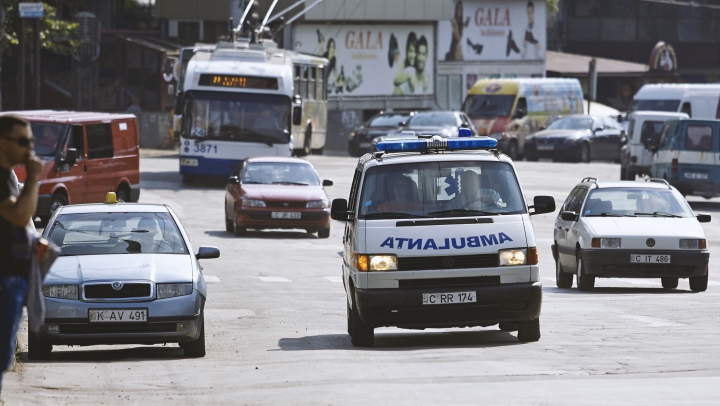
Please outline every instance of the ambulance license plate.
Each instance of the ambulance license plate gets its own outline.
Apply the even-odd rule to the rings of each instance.
[[[632,263],[648,263],[667,264],[671,264],[671,255],[655,255],[635,254],[631,254],[630,261]]]
[[[423,293],[423,305],[457,304],[464,303],[476,303],[476,292],[471,291],[469,292],[462,292],[440,293]]]
[[[130,323],[147,322],[147,309],[123,309],[101,310],[97,310],[89,309],[89,322],[126,322]]]
[[[301,213],[299,212],[272,212],[271,214],[271,218],[276,219],[300,219],[301,217]]]

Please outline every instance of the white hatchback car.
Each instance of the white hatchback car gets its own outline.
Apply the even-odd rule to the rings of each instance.
[[[689,278],[691,290],[696,292],[705,291],[708,283],[708,271],[709,253],[703,229],[699,223],[711,221],[710,215],[704,214],[695,215],[681,194],[663,179],[649,179],[645,181],[599,182],[594,178],[586,178],[574,188],[561,208],[555,223],[553,253],[556,263],[556,283],[559,288],[571,288],[574,273],[577,277],[578,290],[593,290],[596,277],[660,278],[665,289],[677,288],[679,278]]]

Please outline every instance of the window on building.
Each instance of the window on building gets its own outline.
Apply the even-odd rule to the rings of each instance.
[[[675,39],[676,37],[675,31],[676,27],[675,21],[671,19],[663,19],[650,18],[646,19],[638,19],[638,40],[645,41],[655,41]]]
[[[438,75],[437,79],[436,98],[436,102],[439,108],[445,110],[460,110],[462,105],[463,100],[466,93],[463,87],[463,75]]]
[[[634,18],[603,18],[601,21],[601,36],[602,40],[613,41],[635,41],[636,21]]]
[[[595,41],[599,40],[599,35],[600,25],[598,19],[584,18],[572,18],[568,20],[568,38],[577,41]]]
[[[200,41],[200,26],[199,22],[195,21],[196,22],[178,22],[178,38],[185,39],[193,41]]]
[[[114,154],[114,150],[111,124],[107,124],[100,124],[88,125],[86,126],[88,150],[88,159],[112,158]]]
[[[206,43],[214,43],[218,41],[221,37],[228,37],[228,21],[203,21],[203,35],[202,40]]]

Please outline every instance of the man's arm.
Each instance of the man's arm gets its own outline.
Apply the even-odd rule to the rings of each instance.
[[[37,208],[38,194],[38,181],[42,167],[42,163],[35,158],[30,158],[26,164],[27,176],[23,189],[17,198],[11,195],[0,202],[0,215],[6,219],[12,224],[19,227],[25,227],[35,214]]]

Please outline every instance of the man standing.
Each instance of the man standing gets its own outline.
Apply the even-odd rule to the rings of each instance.
[[[43,164],[34,156],[33,147],[34,142],[29,124],[25,119],[14,115],[0,116],[0,394],[2,387],[2,377],[12,362],[15,350],[16,336],[21,320],[23,307],[28,289],[28,277],[30,272],[32,249],[29,235],[26,228],[35,214],[38,196],[38,181]],[[12,173],[13,169],[20,164],[25,164],[27,176],[22,192],[19,192],[16,178]]]

